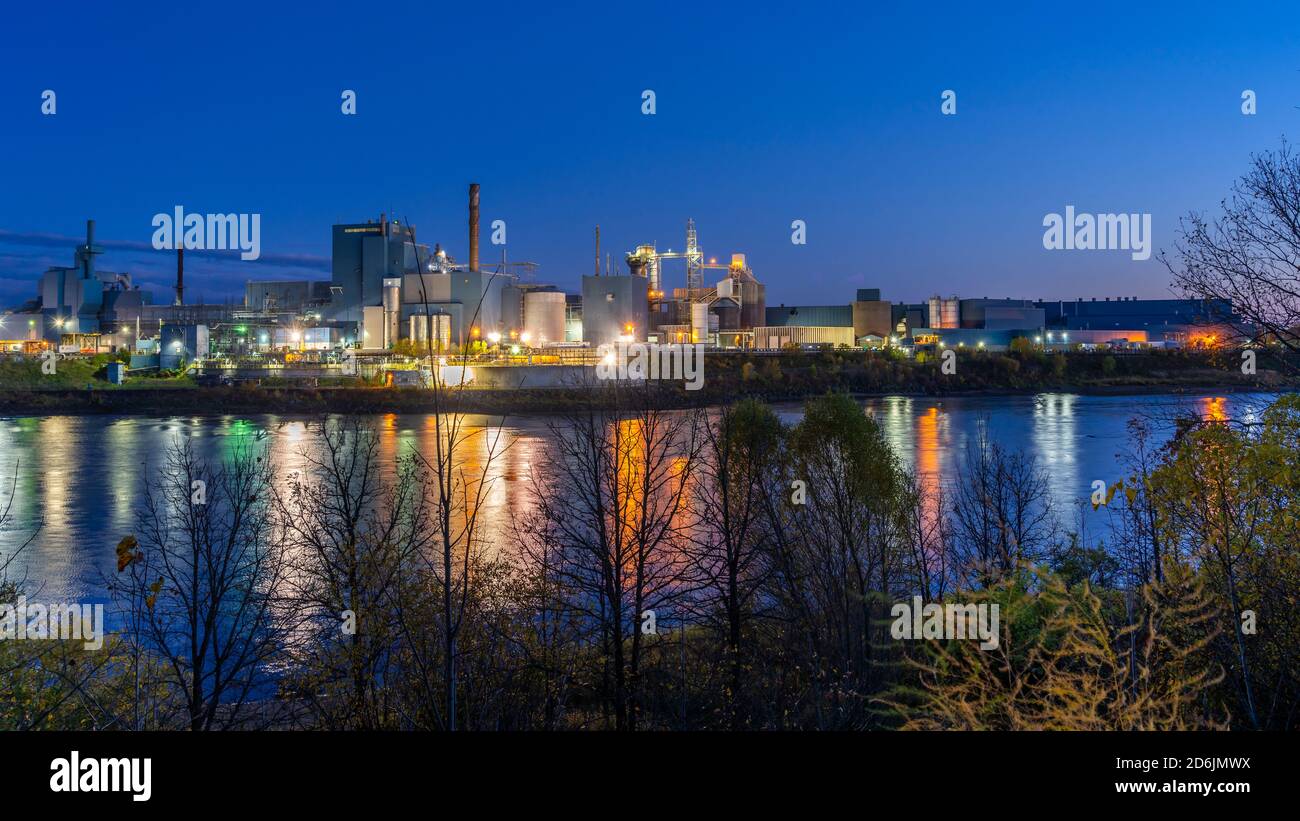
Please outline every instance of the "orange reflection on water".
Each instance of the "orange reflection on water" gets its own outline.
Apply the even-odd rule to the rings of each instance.
[[[939,430],[939,410],[937,406],[933,406],[925,413],[918,415],[916,425],[916,464],[919,483],[924,495],[922,502],[926,526],[934,526],[938,522],[941,515],[939,496],[941,476],[941,452]]]
[[[1226,397],[1206,397],[1200,400],[1202,417],[1205,421],[1214,422],[1225,422],[1229,421],[1229,416],[1226,409]]]

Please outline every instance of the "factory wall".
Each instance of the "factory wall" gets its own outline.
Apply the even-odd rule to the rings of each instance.
[[[942,348],[971,348],[998,351],[1006,350],[1014,338],[1027,336],[1032,337],[1038,329],[979,329],[957,328],[912,328],[911,333],[913,343],[919,345],[933,345],[937,341]]]
[[[787,344],[806,345],[828,345],[853,347],[855,343],[853,328],[849,326],[809,326],[782,325],[778,326],[761,326],[754,328],[754,348],[762,350],[778,349]]]
[[[451,300],[463,306],[462,322],[453,328],[453,338],[462,343],[486,337],[489,332],[502,332],[501,296],[503,288],[515,280],[511,277],[487,272],[453,271],[446,276],[451,277]],[[475,328],[479,329],[477,338],[473,332]]]
[[[890,303],[877,300],[859,300],[852,303],[852,318],[853,330],[855,337],[874,335],[887,340],[894,331],[894,324],[892,320],[892,307]]]
[[[565,342],[571,343],[583,341],[582,326],[582,294],[566,294],[565,303]]]
[[[626,333],[626,326],[633,325],[632,337],[637,341],[645,341],[647,332],[648,312],[648,279],[636,276],[583,276],[583,340],[594,346],[615,342]]]
[[[245,288],[244,307],[249,310],[258,311],[296,312],[302,310],[317,299],[320,292],[320,286],[324,286],[328,298],[328,283],[305,280],[288,280],[286,281],[247,281]]]
[[[1131,329],[1107,329],[1105,330],[1073,330],[1068,333],[1068,339],[1064,344],[1080,344],[1085,346],[1102,345],[1144,345],[1150,343],[1149,334],[1145,330]]]
[[[431,304],[451,301],[451,279],[449,274],[440,274],[426,273],[424,274],[408,274],[403,277],[402,302],[407,305],[421,305],[426,298]]]
[[[525,290],[516,285],[512,284],[503,287],[501,297],[501,324],[503,337],[509,338],[512,332],[520,333],[524,331]]]
[[[997,299],[980,298],[976,299],[963,299],[959,301],[959,327],[966,328],[986,328],[988,312],[992,311],[1002,318],[1015,315],[1006,313],[1005,309],[1033,310],[1035,307],[1031,301],[1015,299]],[[1025,323],[1013,327],[1035,327],[1042,323]],[[943,327],[953,327],[947,325]]]
[[[779,306],[766,308],[764,326],[804,326],[827,327],[840,326],[853,331],[853,312],[851,304],[829,306]]]
[[[1034,306],[1045,309],[1047,326],[1054,328],[1077,329],[1111,329],[1142,328],[1154,331],[1196,325],[1240,321],[1233,315],[1230,303],[1223,301],[1188,299],[1145,300],[1133,299],[1099,299],[1035,302]]]
[[[361,307],[382,305],[383,279],[417,272],[417,250],[410,227],[391,221],[385,223],[347,224],[333,226],[332,245],[332,286],[342,291],[332,297],[331,310],[334,320],[359,322]],[[427,257],[425,250],[419,249],[420,258]]]
[[[1042,308],[989,306],[983,309],[982,323],[976,327],[981,327],[989,329],[1010,329],[1043,328],[1045,324],[1045,314]],[[966,327],[964,318],[962,327]]]
[[[414,315],[425,315],[424,300],[420,299],[422,281],[431,314],[446,313],[452,316],[452,341],[457,344],[486,338],[492,332],[505,333],[502,310],[503,292],[516,284],[514,277],[497,273],[456,270],[448,273],[408,274],[402,278],[400,326],[402,335],[409,333],[409,318]],[[473,328],[478,328],[478,336],[473,335]]]
[[[160,333],[160,367],[164,369],[176,369],[197,358],[206,357],[209,352],[209,341],[208,326],[200,324],[169,324],[163,326]]]

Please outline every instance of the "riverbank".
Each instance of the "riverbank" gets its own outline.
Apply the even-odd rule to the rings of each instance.
[[[1254,374],[1244,374],[1233,354],[1168,352],[1123,355],[1089,354],[999,354],[964,351],[949,374],[938,359],[909,359],[880,354],[829,351],[766,356],[739,354],[708,357],[702,390],[688,391],[681,382],[659,381],[642,388],[662,407],[687,407],[725,404],[747,396],[774,402],[798,401],[829,392],[843,392],[865,397],[893,395],[939,397],[1017,395],[1050,392],[1096,395],[1268,392],[1300,391],[1300,369],[1288,363],[1259,361]],[[615,390],[609,381],[559,387],[499,389],[467,387],[449,390],[441,405],[427,389],[249,383],[231,386],[199,386],[188,380],[136,380],[124,387],[111,387],[92,379],[43,388],[31,380],[0,387],[0,414],[14,416],[62,414],[205,415],[219,414],[426,413],[439,409],[488,414],[559,413],[593,405],[612,406],[632,401],[626,389]]]

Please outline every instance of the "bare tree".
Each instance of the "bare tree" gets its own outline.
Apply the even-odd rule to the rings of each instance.
[[[1246,323],[1234,325],[1238,334],[1249,341],[1276,342],[1292,353],[1300,352],[1300,160],[1284,139],[1280,149],[1252,156],[1251,169],[1234,184],[1230,196],[1221,201],[1222,216],[1210,220],[1195,212],[1180,221],[1181,229],[1173,260],[1162,253],[1161,258],[1173,276],[1175,286],[1188,296],[1231,307]],[[1227,323],[1230,316],[1217,317]]]
[[[459,341],[456,349],[460,364],[459,378],[455,385],[448,385],[435,354],[433,323],[425,280],[427,265],[421,262],[413,228],[410,233],[416,249],[416,273],[426,328],[427,353],[432,377],[431,394],[434,452],[416,454],[430,475],[433,484],[434,524],[437,540],[434,570],[438,591],[441,597],[442,677],[445,699],[445,727],[452,731],[457,730],[458,651],[457,647],[471,593],[472,569],[481,556],[482,540],[479,512],[492,484],[492,465],[506,449],[501,427],[474,429],[464,411],[465,377],[474,341]],[[480,435],[486,449],[473,475],[466,471],[461,461]],[[468,328],[476,330],[484,301],[480,298],[468,320]],[[498,274],[494,273],[484,285],[485,292],[491,289]]]
[[[954,547],[970,582],[980,586],[987,586],[1009,574],[1019,565],[1041,559],[1058,534],[1057,522],[1049,494],[1049,480],[1032,456],[1020,451],[1008,451],[988,436],[987,423],[981,423],[979,432],[968,447],[964,463],[952,484]]]
[[[323,726],[333,728],[375,728],[391,726],[394,708],[387,685],[399,644],[397,600],[404,569],[420,551],[432,548],[432,522],[424,497],[426,479],[409,456],[393,466],[381,457],[379,437],[373,426],[353,417],[320,421],[304,453],[305,471],[292,475],[280,504],[284,535],[294,557],[289,592],[294,629],[287,649],[301,677],[296,686]]]
[[[637,730],[640,718],[639,688],[643,648],[641,618],[651,610],[656,621],[685,594],[685,530],[688,525],[689,484],[694,478],[700,443],[698,414],[661,409],[652,386],[592,388],[585,408],[551,425],[552,445],[542,470],[534,473],[534,495],[540,513],[557,544],[548,554],[550,578],[564,590],[571,608],[599,629],[604,662],[600,689],[616,730]]]
[[[128,639],[147,654],[161,660],[165,684],[182,706],[184,722],[191,731],[249,726],[254,719],[249,700],[264,694],[272,682],[268,670],[280,647],[275,601],[285,574],[284,550],[277,539],[271,464],[248,447],[238,446],[226,462],[215,466],[202,461],[188,442],[177,442],[167,453],[164,466],[145,483],[143,508],[137,519],[137,535],[119,545],[119,580],[113,590],[134,629]]]
[[[779,418],[760,402],[748,401],[718,410],[716,417],[703,427],[705,445],[694,500],[699,526],[693,529],[688,552],[697,575],[703,616],[723,638],[729,675],[727,687],[727,707],[731,728],[742,729],[746,660],[742,652],[742,640],[757,609],[761,606],[761,592],[770,572],[771,557],[765,536],[763,495],[779,450],[782,433]]]

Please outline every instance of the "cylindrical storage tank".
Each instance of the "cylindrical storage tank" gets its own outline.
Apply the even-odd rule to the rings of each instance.
[[[401,300],[401,292],[402,280],[399,278],[383,278],[383,304],[385,312],[393,313],[400,310]]]
[[[691,303],[691,330],[693,343],[708,343],[709,331],[709,319],[708,304],[703,302]]]
[[[960,304],[958,298],[954,297],[952,298],[943,300],[941,308],[942,325],[938,327],[955,329],[960,327],[960,312],[959,308]]]
[[[427,316],[415,314],[409,317],[409,338],[413,341],[420,344],[422,351],[427,348],[428,340],[431,333],[434,337],[434,351],[440,351],[447,350],[450,346],[451,316],[446,314],[436,314],[432,316]]]
[[[528,291],[524,297],[524,331],[529,337],[529,345],[540,346],[560,343],[565,340],[565,294],[560,291]]]
[[[752,280],[740,283],[741,311],[740,328],[748,329],[765,324],[765,285]]]
[[[501,313],[502,329],[507,339],[525,330],[523,322],[524,306],[523,296],[524,291],[514,285],[507,285],[502,288],[501,295]]]
[[[719,300],[712,311],[716,314],[719,330],[734,330],[740,328],[741,316],[741,309],[733,302],[729,300]]]
[[[382,280],[383,294],[384,322],[383,328],[384,336],[381,343],[383,348],[390,348],[397,342],[401,301],[401,292],[402,282],[401,278],[385,278]]]

